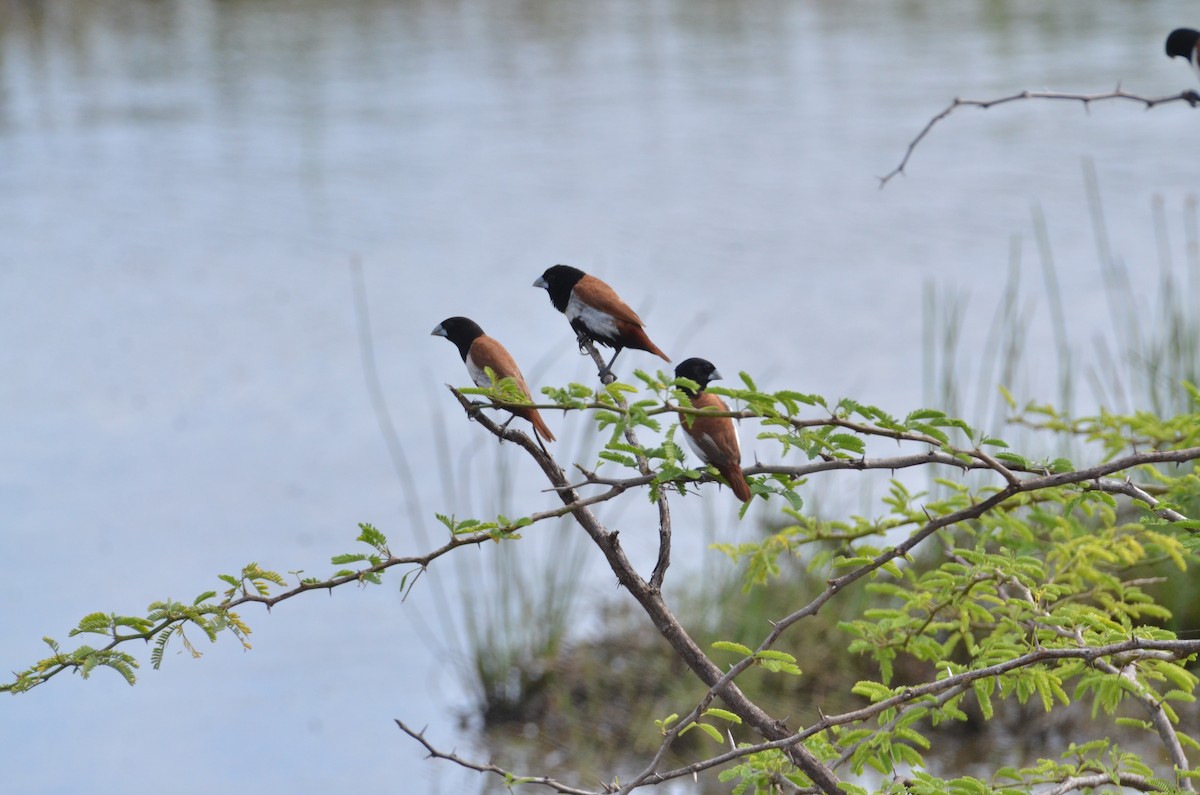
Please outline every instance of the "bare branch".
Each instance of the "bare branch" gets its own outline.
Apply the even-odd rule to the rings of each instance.
[[[1147,503],[1159,516],[1170,521],[1187,521],[1188,517],[1171,508],[1158,509],[1159,501],[1145,490],[1127,479],[1123,480],[1106,479],[1098,481],[1090,487],[1110,493],[1119,493]]]
[[[597,792],[581,789],[567,785],[545,776],[519,776],[490,763],[478,763],[467,760],[452,752],[443,752],[434,747],[425,737],[423,731],[418,732],[409,727],[400,720],[395,718],[396,724],[401,730],[420,743],[429,753],[430,757],[454,762],[464,768],[484,773],[492,773],[505,781],[506,785],[514,783],[537,784],[550,788],[564,795],[598,795]],[[606,786],[600,793],[610,793],[615,791]]]
[[[1080,790],[1092,789],[1115,784],[1119,786],[1144,792],[1163,792],[1167,789],[1144,776],[1121,772],[1115,775],[1107,773],[1097,773],[1086,776],[1075,776],[1065,780],[1051,790],[1047,790],[1043,795],[1065,795],[1070,792]]]
[[[985,109],[1019,100],[1036,99],[1078,101],[1087,109],[1092,102],[1119,99],[1140,103],[1147,109],[1172,102],[1183,101],[1195,108],[1200,101],[1200,94],[1192,90],[1183,91],[1179,94],[1161,97],[1145,97],[1125,91],[1119,87],[1112,92],[1096,94],[1080,94],[1046,91],[1023,91],[1016,94],[989,100],[976,100],[956,98],[942,111],[930,119],[914,139],[909,143],[905,153],[898,166],[880,179],[880,188],[884,187],[893,177],[905,173],[905,169],[916,147],[931,131],[935,125],[947,117],[957,108],[967,106]]]

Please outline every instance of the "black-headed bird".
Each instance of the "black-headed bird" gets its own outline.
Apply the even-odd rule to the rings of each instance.
[[[621,349],[632,348],[653,353],[670,363],[671,359],[655,345],[646,334],[643,321],[616,293],[608,284],[576,268],[560,264],[547,269],[532,285],[546,290],[554,307],[566,315],[572,327],[580,338],[586,337],[596,343],[614,348],[613,357],[599,373],[602,378],[609,373]]]
[[[1172,31],[1166,39],[1165,48],[1166,54],[1170,57],[1183,57],[1192,67],[1194,72],[1200,77],[1200,54],[1198,54],[1198,44],[1200,44],[1200,31],[1188,28],[1179,28]]]
[[[509,352],[495,339],[486,335],[478,324],[468,318],[458,316],[448,318],[435,327],[430,334],[444,337],[456,345],[473,382],[479,387],[488,388],[493,386],[485,370],[490,367],[497,379],[512,378],[522,394],[532,402],[529,389],[520,370]],[[536,408],[512,408],[513,414],[531,422],[536,434],[545,440],[554,441],[555,437],[547,426]]]
[[[713,466],[728,483],[739,500],[749,502],[753,496],[748,483],[741,469],[741,457],[738,433],[733,418],[722,416],[691,415],[682,419],[680,425],[690,446],[702,461]],[[721,378],[714,365],[707,360],[700,358],[689,358],[678,365],[675,371],[676,378],[686,378],[697,383],[699,389],[694,391],[686,387],[681,387],[695,409],[713,408],[723,412],[728,411],[726,404],[717,396],[705,391],[710,381]]]

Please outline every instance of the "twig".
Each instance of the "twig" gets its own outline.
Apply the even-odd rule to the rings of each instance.
[[[657,507],[659,515],[659,547],[657,559],[649,584],[650,588],[656,591],[660,590],[667,570],[670,564],[671,539],[672,527],[669,507],[664,489],[660,489],[658,493]],[[627,423],[624,429],[624,435],[629,444],[640,452],[636,453],[638,468],[644,477],[653,477],[649,462],[641,452],[641,445],[637,438],[632,426]],[[605,363],[594,343],[584,335],[580,335],[579,340],[580,348],[588,353],[599,368],[603,369]],[[620,394],[614,391],[610,393],[623,411],[628,412],[628,404]],[[608,384],[615,381],[615,375],[609,370],[602,379],[602,383]]]
[[[1158,784],[1153,780],[1134,774],[1121,772],[1116,774],[1104,773],[1097,773],[1085,776],[1075,776],[1068,778],[1052,789],[1045,792],[1044,795],[1065,795],[1071,791],[1093,789],[1115,784],[1122,787],[1147,792],[1163,792],[1168,789]]]
[[[1127,479],[1123,480],[1106,479],[1097,482],[1087,487],[1111,493],[1119,493],[1147,503],[1158,515],[1167,520],[1176,522],[1187,521],[1188,517],[1173,509],[1167,508],[1158,508],[1159,501],[1145,490]]]
[[[432,745],[425,737],[423,731],[418,732],[409,727],[400,720],[395,718],[396,725],[408,735],[419,742],[428,752],[430,757],[450,761],[470,770],[497,775],[508,784],[515,782],[545,786],[565,795],[598,795],[594,792],[570,786],[545,776],[519,776],[490,763],[478,763],[467,760],[452,752],[442,752]],[[612,793],[612,789],[606,786],[602,793]]]
[[[378,563],[344,575],[321,581],[302,582],[293,588],[270,597],[248,592],[215,606],[224,612],[250,602],[260,604],[269,609],[275,605],[304,593],[321,590],[330,591],[334,588],[351,583],[362,583],[367,577],[398,565],[414,565],[423,570],[436,559],[459,547],[481,544],[495,539],[487,533],[451,537],[447,543],[424,555],[416,556],[390,556]],[[191,620],[183,615],[166,619],[144,631],[117,635],[104,646],[99,647],[96,651],[105,652],[130,641],[149,641],[173,626]],[[58,663],[38,672],[31,680],[22,685],[21,693],[44,683],[65,670],[79,668],[84,663],[72,660]],[[13,689],[14,682],[0,687],[0,692]],[[68,658],[70,654],[61,654],[62,658]]]
[[[1179,94],[1160,97],[1145,97],[1127,92],[1118,87],[1114,91],[1098,94],[1080,94],[1046,91],[1022,91],[1012,95],[988,100],[976,100],[956,98],[942,111],[930,119],[924,127],[908,145],[905,153],[898,166],[880,179],[880,189],[896,176],[905,173],[905,169],[916,147],[930,132],[935,125],[950,115],[955,109],[965,106],[977,107],[983,109],[1019,100],[1034,99],[1080,101],[1086,109],[1092,102],[1116,99],[1122,99],[1139,103],[1148,109],[1164,104],[1179,101],[1187,102],[1190,106],[1195,107],[1200,103],[1200,94],[1192,90],[1183,91]]]

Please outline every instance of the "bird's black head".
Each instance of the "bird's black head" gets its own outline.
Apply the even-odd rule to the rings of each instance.
[[[1187,28],[1180,28],[1172,31],[1166,39],[1165,50],[1166,54],[1171,57],[1179,56],[1191,61],[1196,51],[1197,40],[1200,40],[1200,31]]]
[[[565,312],[573,288],[586,274],[579,269],[566,265],[559,264],[548,268],[532,285],[546,289],[555,308],[561,312]]]
[[[472,342],[479,337],[485,334],[478,324],[466,317],[456,316],[446,319],[433,329],[430,335],[441,336],[446,338],[456,345],[464,361],[465,361],[469,352]]]
[[[675,369],[675,378],[686,378],[696,382],[700,387],[699,391],[703,391],[710,382],[721,378],[714,365],[706,359],[693,357],[681,362]],[[699,393],[684,387],[684,391],[689,397],[694,399]]]

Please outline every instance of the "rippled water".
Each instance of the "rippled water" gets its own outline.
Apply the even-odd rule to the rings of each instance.
[[[1196,178],[1190,163],[1198,116],[1190,108],[1024,104],[954,114],[918,148],[906,177],[877,189],[919,128],[955,95],[985,98],[1027,88],[1172,94],[1193,84],[1186,67],[1161,55],[1166,30],[1190,22],[1187,3],[877,2],[126,2],[7,2],[0,7],[0,514],[4,527],[2,664],[14,670],[40,657],[43,633],[60,638],[87,611],[137,612],[154,598],[191,598],[246,562],[323,574],[329,555],[350,550],[356,521],[374,521],[406,552],[428,548],[439,533],[431,512],[487,502],[489,468],[517,451],[481,449],[478,429],[461,420],[439,385],[467,380],[453,348],[427,334],[446,315],[469,314],[507,344],[537,383],[587,378],[563,319],[529,283],[548,265],[565,261],[603,275],[643,313],[653,337],[676,358],[703,354],[726,372],[751,371],[763,386],[867,397],[899,412],[920,404],[921,287],[929,280],[970,290],[968,345],[982,340],[1009,263],[1011,237],[1029,238],[1031,204],[1046,213],[1074,336],[1085,341],[1108,326],[1081,174],[1082,158],[1095,160],[1114,248],[1150,294],[1156,263],[1150,198],[1163,196],[1173,228]],[[388,727],[399,716],[453,746],[462,691],[445,648],[461,578],[438,566],[402,607],[394,585],[283,604],[269,617],[251,609],[253,653],[222,640],[200,663],[177,655],[131,690],[104,671],[86,684],[68,676],[7,704],[3,767],[13,792],[127,791],[131,775],[185,793],[240,786],[301,793],[358,785],[400,791],[457,791],[456,780]],[[399,489],[362,382],[349,261],[362,259],[382,380],[423,499],[418,507]],[[550,503],[518,460],[511,510],[528,513]],[[1040,307],[1031,334],[1031,393],[1054,382],[1037,376],[1051,333]],[[635,553],[644,516],[639,505],[621,515]],[[582,427],[565,425],[563,449],[573,449]],[[445,491],[450,469],[475,480]],[[624,367],[655,365],[634,352]],[[449,462],[435,456],[443,432]]]

